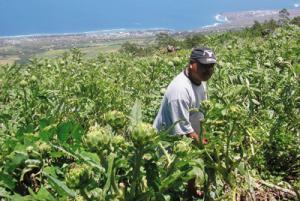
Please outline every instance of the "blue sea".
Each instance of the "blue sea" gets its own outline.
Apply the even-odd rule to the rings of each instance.
[[[0,0],[0,36],[11,36],[41,34],[52,34],[75,33],[106,30],[133,29],[146,29],[165,28],[179,31],[195,29],[216,23],[218,19],[217,15],[224,12],[234,12],[250,10],[280,9],[285,8],[289,9],[299,7],[300,0],[211,0],[207,1],[203,0],[110,0],[106,1],[100,0]]]

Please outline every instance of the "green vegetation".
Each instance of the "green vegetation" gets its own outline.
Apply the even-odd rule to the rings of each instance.
[[[197,200],[299,200],[300,180],[300,89],[299,83],[300,67],[300,28],[295,25],[284,25],[265,35],[257,34],[256,27],[239,32],[230,32],[205,36],[190,36],[184,40],[171,40],[183,44],[180,50],[168,53],[158,48],[149,53],[135,56],[134,51],[128,55],[127,50],[135,47],[124,45],[125,51],[98,55],[96,59],[85,60],[82,52],[76,48],[55,59],[33,59],[23,65],[18,64],[2,66],[0,72],[0,199],[9,200],[186,200],[186,187],[189,180],[195,177],[198,186],[204,193],[204,197]],[[200,110],[204,112],[206,119],[200,124],[207,130],[208,145],[195,144],[188,138],[172,137],[165,133],[157,133],[152,129],[151,124],[158,110],[163,91],[171,80],[186,66],[191,51],[190,47],[201,44],[213,48],[217,55],[218,60],[213,77],[208,83],[209,101],[203,102]],[[170,39],[165,34],[160,40]]]
[[[137,44],[144,43],[149,43],[147,42],[155,39],[147,37],[143,38],[130,38],[126,39],[98,40],[93,41],[89,40],[84,36],[79,37],[74,45],[71,36],[67,36],[64,38],[57,36],[59,41],[49,38],[44,38],[14,39],[16,44],[14,45],[10,44],[4,45],[0,48],[0,65],[17,63],[19,64],[23,64],[27,63],[29,59],[34,58],[46,58],[51,59],[60,57],[64,53],[75,47],[79,49],[84,53],[86,59],[92,59],[97,57],[100,52],[114,52],[121,48],[122,44],[126,41]]]

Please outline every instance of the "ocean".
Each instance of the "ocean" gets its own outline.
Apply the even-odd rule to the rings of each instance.
[[[221,22],[223,21],[221,13],[228,12],[234,12],[250,10],[261,10],[280,9],[285,8],[289,9],[299,7],[300,0],[211,0],[207,1],[201,0],[111,0],[107,1],[99,0],[0,0],[0,36],[11,36],[43,34],[53,34],[78,33],[96,31],[106,31],[138,29],[154,29],[159,28],[170,29],[178,31],[195,29]]]

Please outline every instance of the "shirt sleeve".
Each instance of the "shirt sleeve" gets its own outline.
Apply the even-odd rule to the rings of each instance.
[[[184,100],[176,99],[178,100],[173,100],[168,103],[169,113],[169,115],[171,119],[171,121],[175,123],[172,128],[172,133],[178,135],[182,135],[194,132],[194,131],[189,120],[189,107],[188,103]]]

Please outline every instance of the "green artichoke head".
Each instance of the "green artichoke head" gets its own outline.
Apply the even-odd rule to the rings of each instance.
[[[155,130],[152,126],[151,124],[145,123],[138,123],[134,129],[133,129],[131,137],[134,144],[137,145],[143,145],[147,144],[152,141],[153,141],[156,135],[156,131]]]
[[[81,188],[89,184],[89,183],[93,176],[92,168],[85,164],[81,164],[81,165],[76,164],[72,166],[67,173],[66,176],[65,180],[68,187],[76,189],[77,188]]]
[[[127,126],[128,120],[127,116],[123,113],[119,111],[113,110],[108,112],[103,115],[103,120],[105,124],[108,124],[116,131],[120,129],[122,129]]]
[[[183,141],[178,141],[175,146],[174,148],[174,152],[176,153],[180,153],[180,154],[189,152],[190,150],[191,152],[191,144],[190,146],[187,142]]]
[[[98,126],[91,127],[86,135],[84,136],[83,141],[85,146],[91,151],[96,152],[105,149],[109,146],[112,136],[112,135],[109,130],[103,127],[101,127],[97,125]]]

